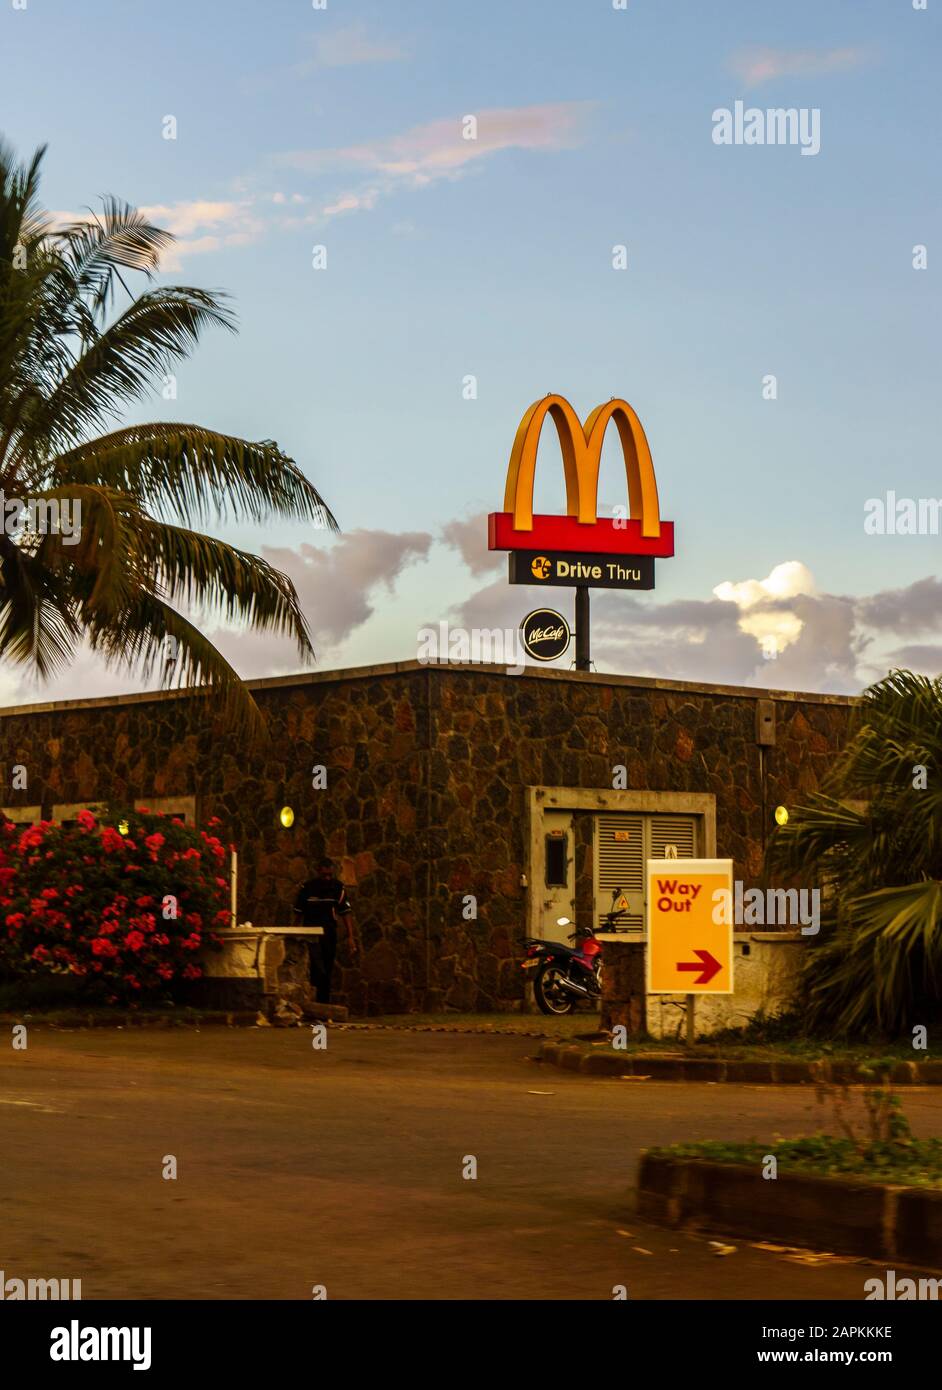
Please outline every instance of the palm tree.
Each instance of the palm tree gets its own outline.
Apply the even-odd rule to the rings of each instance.
[[[175,603],[294,639],[302,660],[313,655],[308,629],[292,581],[259,558],[191,527],[210,520],[294,518],[337,529],[330,510],[295,462],[269,440],[253,443],[194,425],[160,423],[119,427],[121,407],[151,394],[155,383],[194,348],[206,326],[235,327],[224,297],[195,288],[150,286],[135,298],[126,285],[124,272],[142,272],[150,281],[171,238],[128,205],[107,197],[99,215],[58,228],[37,202],[42,148],[26,166],[0,141],[0,491],[7,504],[0,525],[0,657],[31,665],[43,679],[68,661],[82,640],[112,665],[122,665],[146,677],[157,667],[164,685],[206,685],[221,698],[227,720],[259,730],[260,713],[230,664]],[[46,504],[80,506],[81,532],[73,539],[54,525],[30,528],[15,516],[11,499],[37,504],[41,516]],[[128,300],[112,310],[120,291]]]
[[[842,1033],[880,1032],[895,1036],[938,1017],[942,1003],[942,680],[897,670],[865,691],[856,730],[822,791],[790,811],[787,824],[773,832],[766,857],[767,869],[794,877],[802,886],[823,888],[820,935],[812,941],[803,981],[803,1010],[810,1025]]]

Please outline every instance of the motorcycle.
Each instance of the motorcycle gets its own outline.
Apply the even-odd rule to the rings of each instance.
[[[594,1002],[600,999],[602,986],[602,947],[592,926],[577,927],[567,940],[578,944],[571,947],[562,943],[538,938],[525,939],[526,956],[520,967],[525,971],[535,970],[534,997],[541,1012],[550,1015],[565,1015],[571,1013],[580,1000]],[[604,918],[606,930],[616,931],[619,920],[627,914],[627,908],[616,909],[615,904],[622,891],[616,887],[612,896],[612,907]],[[569,918],[562,917],[557,920],[557,926],[564,927],[572,924]]]

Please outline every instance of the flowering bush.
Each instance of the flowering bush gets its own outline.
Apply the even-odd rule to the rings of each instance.
[[[79,812],[77,824],[64,826],[49,822],[23,828],[6,821],[0,828],[0,970],[15,977],[47,974],[75,976],[108,1001],[139,998],[151,991],[169,992],[175,983],[201,977],[198,953],[204,942],[218,943],[217,930],[229,922],[226,848],[214,833],[187,826],[183,820],[141,810],[122,812],[101,825],[89,811]]]

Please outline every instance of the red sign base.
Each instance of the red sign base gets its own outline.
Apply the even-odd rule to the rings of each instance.
[[[490,550],[572,550],[602,554],[640,555],[660,557],[674,556],[674,523],[667,521],[660,521],[660,535],[656,537],[643,537],[641,520],[599,519],[592,523],[582,523],[574,516],[534,515],[532,531],[515,530],[513,512],[491,513],[488,518],[488,542]]]

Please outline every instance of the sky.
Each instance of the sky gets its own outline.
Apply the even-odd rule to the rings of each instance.
[[[676,556],[659,561],[653,593],[594,592],[592,650],[597,671],[792,689],[854,693],[898,664],[935,674],[942,668],[941,535],[867,533],[868,500],[939,498],[939,71],[942,0],[593,0],[314,0],[0,0],[0,132],[24,155],[48,143],[42,195],[50,211],[75,217],[107,193],[132,201],[178,237],[159,280],[227,290],[239,317],[240,334],[211,333],[177,374],[176,399],[148,401],[122,421],[179,419],[281,444],[322,491],[343,529],[335,539],[300,524],[217,528],[222,537],[261,553],[296,582],[322,670],[417,657],[423,627],[514,628],[546,592],[507,585],[505,555],[486,552],[486,513],[501,509],[508,455],[521,414],[548,391],[562,393],[582,416],[614,395],[634,405],[651,444],[663,516],[676,523]],[[44,685],[23,668],[0,669],[4,704],[146,689],[140,679],[85,654]],[[718,116],[743,108],[796,108],[818,135],[802,144],[717,144]],[[203,625],[246,678],[298,671],[297,653],[268,635],[231,632],[207,614]],[[539,452],[536,511],[565,510],[558,446],[550,427]],[[625,499],[615,438],[605,451],[599,501],[608,510]],[[572,618],[573,591],[553,589],[553,605]]]

